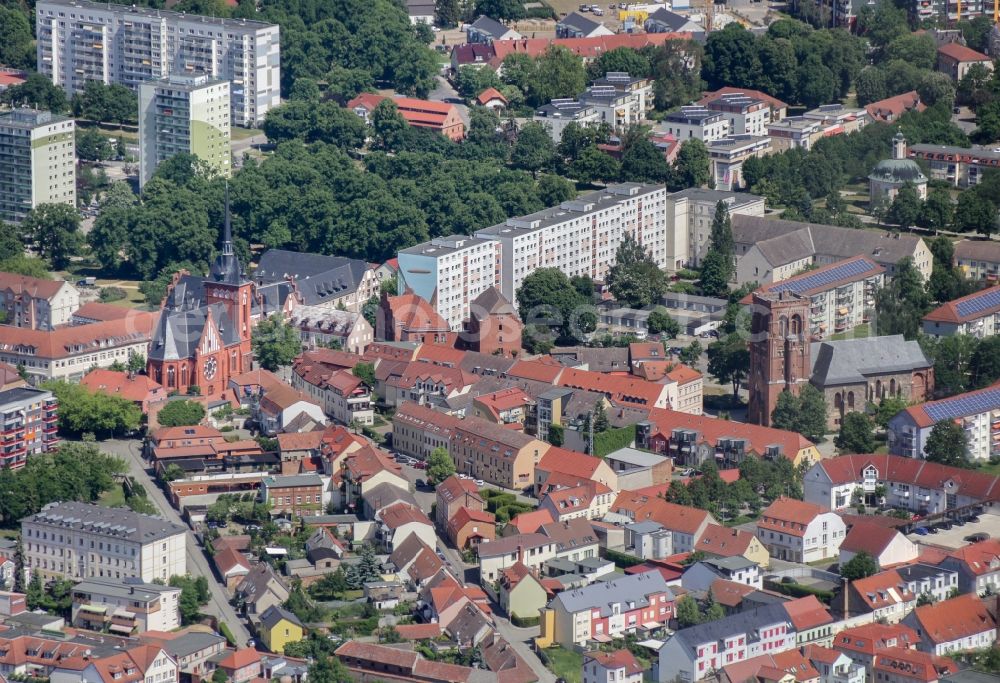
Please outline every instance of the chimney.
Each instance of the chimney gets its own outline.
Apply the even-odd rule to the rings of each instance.
[[[850,580],[845,578],[843,581],[843,618],[849,618],[849,592]]]
[[[523,564],[524,562],[524,550],[523,546],[519,544],[517,548],[518,556],[518,561]]]

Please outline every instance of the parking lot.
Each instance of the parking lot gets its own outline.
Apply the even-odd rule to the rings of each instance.
[[[974,534],[988,534],[989,538],[1000,538],[1000,516],[988,513],[979,515],[979,522],[967,522],[962,525],[955,524],[951,529],[939,529],[935,532],[924,535],[914,533],[908,534],[909,539],[920,544],[940,547],[952,550],[968,544],[966,538]]]

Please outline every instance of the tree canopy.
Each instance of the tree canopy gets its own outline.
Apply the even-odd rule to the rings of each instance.
[[[296,329],[282,320],[279,316],[272,316],[257,323],[252,330],[252,349],[258,363],[267,370],[276,371],[281,367],[291,365],[294,358],[302,352],[302,342]]]
[[[924,453],[927,461],[955,467],[969,467],[969,462],[967,458],[968,438],[963,427],[951,420],[941,420],[933,426],[924,446]]]
[[[52,392],[59,402],[58,411],[59,429],[64,435],[78,437],[83,434],[90,433],[100,438],[126,435],[138,429],[142,420],[142,410],[134,403],[120,396],[109,394],[99,391],[92,392],[81,385],[60,381],[52,381],[44,383],[42,387]]]
[[[616,251],[614,264],[609,269],[606,278],[606,284],[615,298],[621,305],[631,308],[642,308],[659,303],[667,290],[668,284],[666,275],[653,260],[652,254],[641,246],[631,233],[626,233]]]
[[[163,426],[191,426],[199,424],[205,418],[205,409],[199,402],[192,400],[176,400],[168,402],[157,414],[157,421]]]

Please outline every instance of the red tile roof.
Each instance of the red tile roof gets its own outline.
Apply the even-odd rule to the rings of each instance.
[[[237,670],[250,666],[261,661],[262,655],[258,650],[251,648],[244,648],[232,651],[224,658],[218,662],[218,666],[226,669]]]
[[[82,305],[74,312],[73,317],[81,319],[85,319],[98,321],[119,320],[128,317],[131,309],[111,304],[102,303],[98,301],[93,301]]]
[[[491,526],[495,526],[495,516],[492,512],[476,510],[463,506],[456,512],[448,523],[449,527],[456,535],[460,531],[468,524],[474,523]]]
[[[400,624],[394,627],[404,640],[424,640],[437,638],[442,632],[440,624],[436,623],[422,623],[418,624]]]
[[[956,494],[981,500],[1000,493],[999,477],[980,472],[938,464],[921,459],[882,454],[878,455],[845,455],[820,461],[819,465],[830,479],[833,486],[862,481],[863,471],[869,466],[875,467],[879,481],[898,481],[924,488],[940,490],[947,481],[954,481],[957,486]]]
[[[963,303],[996,296],[1000,289],[1000,285],[988,288],[945,303],[924,316],[922,320],[930,322],[942,322],[958,324],[979,319],[1000,311],[1000,303],[990,306],[977,309],[965,315],[959,314],[959,306]]]
[[[98,392],[119,396],[133,402],[144,402],[158,394],[165,394],[162,386],[145,375],[133,375],[108,369],[96,368],[81,379],[80,384],[93,392]]]
[[[603,394],[616,404],[650,408],[656,407],[665,393],[662,385],[630,376],[609,374],[571,368],[565,368],[556,382],[559,386],[569,387]]]
[[[476,397],[475,401],[480,404],[489,411],[494,419],[500,419],[500,412],[507,411],[525,405],[530,401],[530,397],[519,387],[511,387],[509,388]]]
[[[939,645],[996,629],[997,625],[996,619],[980,598],[974,594],[965,594],[933,604],[917,607],[914,611],[915,618],[922,628],[923,637],[932,644]]]
[[[739,529],[726,527],[714,524],[709,524],[696,544],[695,549],[715,556],[726,557],[741,556],[746,553],[755,536],[749,532]]]
[[[59,359],[119,346],[135,344],[150,340],[152,331],[158,318],[159,313],[141,312],[131,308],[128,317],[122,319],[62,327],[52,331],[27,329],[0,325],[0,350],[10,351],[26,347],[33,349],[36,358]]]
[[[507,98],[499,91],[491,87],[486,89],[478,95],[477,99],[480,104],[485,106],[486,105],[493,100],[499,99],[505,106],[508,102]]]
[[[902,624],[890,624],[873,623],[846,629],[835,636],[833,645],[835,649],[846,652],[853,652],[873,655],[878,651],[893,647],[913,647],[921,640],[915,630]]]
[[[0,290],[10,291],[16,294],[25,294],[33,298],[49,299],[57,293],[67,283],[63,280],[42,279],[16,273],[0,272]]]
[[[723,438],[745,439],[749,443],[750,451],[762,457],[768,446],[776,445],[781,447],[782,453],[786,458],[793,459],[804,449],[813,447],[813,444],[798,433],[756,425],[725,420],[705,415],[698,416],[673,410],[654,409],[649,411],[649,419],[654,425],[654,433],[659,432],[669,439],[673,429],[688,429],[699,433],[699,443],[705,443],[713,447]]]
[[[391,529],[397,529],[407,524],[415,523],[430,526],[434,526],[429,519],[422,511],[415,508],[406,503],[401,502],[392,505],[381,511],[381,519],[383,523]]]
[[[584,663],[591,661],[606,669],[617,669],[624,668],[627,676],[641,673],[644,670],[629,650],[625,649],[619,649],[611,652],[588,652],[584,654]]]
[[[982,53],[957,43],[948,43],[938,48],[938,53],[955,61],[962,62],[991,62],[990,57]]]
[[[877,523],[865,522],[856,522],[850,528],[839,549],[855,553],[866,552],[877,560],[882,553],[896,538],[899,533],[895,528]]]
[[[621,491],[612,505],[611,511],[628,516],[638,522],[650,520],[658,523],[669,530],[694,535],[702,525],[712,521],[710,513],[704,510],[670,503],[662,498],[649,496],[636,491]]]
[[[797,649],[792,649],[772,655],[774,666],[783,672],[793,674],[797,682],[811,681],[820,679],[820,674],[805,653]]]
[[[457,111],[453,104],[403,97],[392,97],[392,101],[396,103],[398,111],[409,124],[420,127],[441,128],[450,113]],[[362,93],[347,103],[349,109],[363,108],[370,112],[387,97],[373,93]]]
[[[824,625],[832,623],[834,619],[830,614],[828,608],[813,595],[806,596],[788,601],[782,604],[797,631],[801,632]]]
[[[757,591],[754,587],[741,583],[720,578],[713,581],[710,587],[711,593],[714,600],[725,607],[734,608],[738,608],[742,603],[746,596]]]
[[[909,111],[923,112],[927,107],[920,100],[918,92],[914,90],[869,104],[864,107],[871,118],[877,121],[888,121],[897,119],[903,114]]]
[[[529,361],[519,360],[513,364],[507,372],[508,376],[517,378],[533,380],[555,384],[563,369],[563,366],[550,364],[535,360]]]
[[[279,451],[284,452],[299,450],[311,450],[318,451],[322,444],[325,432],[323,431],[312,431],[314,432],[290,433],[279,433],[276,437],[278,444]]]
[[[782,496],[777,499],[762,512],[757,524],[758,528],[776,531],[795,536],[803,536],[806,530],[806,526],[819,515],[829,510],[819,505]]]
[[[910,649],[893,648],[881,651],[876,656],[874,662],[875,677],[881,677],[882,672],[886,672],[886,679],[891,676],[893,680],[898,678],[902,668],[907,679],[933,683],[942,676],[959,671],[956,663],[950,658]]]
[[[916,596],[908,589],[896,570],[886,570],[865,578],[855,580],[851,585],[851,589],[856,593],[858,597],[869,609],[874,610],[897,604],[916,601]]]
[[[588,480],[595,474],[598,468],[604,461],[600,458],[554,446],[545,453],[536,466],[536,472],[555,473],[557,472]]]
[[[523,512],[518,514],[507,524],[512,526],[522,534],[534,533],[539,531],[543,525],[554,521],[550,512],[548,509],[538,509],[533,511]]]
[[[234,569],[239,568],[244,568],[248,574],[251,568],[249,561],[240,553],[229,547],[225,547],[213,556],[213,560],[221,575],[225,575]]]
[[[962,562],[969,570],[973,574],[977,576],[994,572],[1000,571],[1000,539],[989,539],[980,542],[964,546],[951,552],[950,556]]]

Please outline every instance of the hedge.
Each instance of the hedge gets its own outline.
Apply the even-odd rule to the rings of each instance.
[[[782,593],[797,598],[813,595],[826,604],[830,604],[834,596],[834,592],[827,590],[819,589],[797,583],[785,583],[770,581],[765,581],[763,586],[767,589]]]
[[[235,637],[230,629],[226,623],[219,621],[219,629],[220,633],[224,636],[230,645],[235,647],[239,647]]]
[[[537,616],[533,617],[519,617],[516,615],[511,615],[510,621],[515,627],[526,628],[538,626],[540,622],[540,617]]]
[[[605,559],[613,561],[615,565],[623,569],[643,563],[643,560],[634,556],[608,549],[604,554]]]
[[[608,454],[622,448],[630,446],[635,441],[635,425],[625,427],[612,429],[594,435],[594,443],[593,454],[599,457],[603,457]]]

